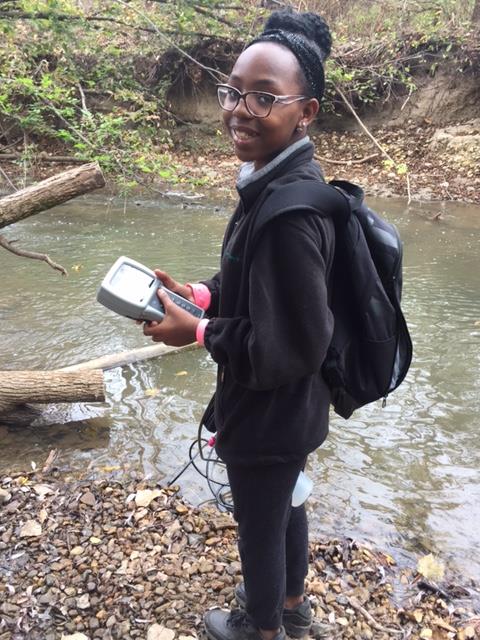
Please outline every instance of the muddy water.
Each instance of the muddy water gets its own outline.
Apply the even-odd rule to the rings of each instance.
[[[437,552],[449,566],[473,577],[480,578],[480,556],[474,552],[480,544],[480,449],[478,445],[478,418],[480,407],[479,345],[480,331],[480,307],[479,208],[453,204],[405,205],[404,200],[371,201],[372,205],[398,225],[405,243],[404,305],[415,344],[415,359],[405,382],[382,410],[379,404],[364,409],[347,422],[332,416],[331,435],[323,447],[310,458],[308,474],[314,479],[312,527],[323,534],[342,533],[372,541],[389,550],[401,561],[429,551]],[[67,279],[40,263],[21,259],[0,251],[0,360],[2,369],[52,368],[147,344],[138,327],[95,304],[96,285],[119,254],[125,254],[149,265],[165,267],[180,280],[194,280],[214,274],[228,212],[223,206],[182,206],[172,203],[141,202],[128,204],[85,199],[42,214],[8,229],[8,237],[18,239],[23,247],[47,252],[70,271]],[[51,448],[59,449],[59,466],[93,476],[104,472],[119,476],[134,469],[164,481],[171,479],[186,462],[201,412],[214,387],[214,364],[202,349],[149,361],[107,372],[107,404],[49,407],[36,425],[20,429],[0,426],[0,472],[42,463]],[[190,469],[181,479],[183,490],[194,500],[209,498],[203,480]],[[437,223],[428,219],[441,211],[443,216]]]

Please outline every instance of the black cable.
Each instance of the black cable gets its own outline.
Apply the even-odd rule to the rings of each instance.
[[[197,437],[191,444],[189,448],[188,455],[189,461],[184,466],[166,486],[170,486],[183,475],[184,472],[191,466],[196,470],[199,475],[206,479],[208,487],[213,497],[201,504],[214,503],[222,511],[233,512],[233,505],[229,483],[214,478],[219,469],[225,469],[225,465],[217,455],[212,440],[212,435],[208,440],[201,436],[204,427],[201,422],[198,428]],[[197,465],[196,460],[199,457],[205,464],[205,472]],[[209,447],[209,451],[205,455],[204,450],[205,445]],[[193,453],[196,445],[197,449],[196,453]]]

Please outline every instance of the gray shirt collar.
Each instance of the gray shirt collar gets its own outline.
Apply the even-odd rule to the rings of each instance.
[[[243,163],[240,168],[237,180],[237,189],[242,189],[263,177],[275,168],[290,155],[310,142],[309,136],[305,136],[285,149],[262,168],[256,171],[254,169],[254,162]]]

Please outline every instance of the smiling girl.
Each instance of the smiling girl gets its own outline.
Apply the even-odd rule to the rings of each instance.
[[[200,321],[176,306],[163,291],[159,294],[167,312],[163,322],[144,325],[144,334],[170,345],[183,345],[196,340],[206,347],[219,368],[215,401],[216,451],[226,464],[234,505],[244,582],[235,589],[239,611],[209,610],[205,617],[206,634],[213,640],[282,640],[286,634],[299,638],[308,633],[312,619],[310,603],[303,590],[308,567],[308,533],[305,506],[292,507],[292,492],[308,455],[327,437],[330,394],[320,370],[334,329],[329,304],[329,283],[335,243],[333,221],[301,208],[301,192],[290,211],[267,221],[262,218],[262,205],[275,190],[299,180],[324,180],[320,169],[313,159],[314,147],[306,132],[318,112],[324,89],[323,63],[330,53],[331,39],[327,24],[316,14],[281,11],[270,16],[261,35],[252,41],[238,58],[226,83],[216,87],[224,123],[242,165],[237,183],[239,202],[226,230],[219,273],[210,280],[194,285],[181,285],[160,269],[156,272],[167,287],[206,309],[207,318]]]

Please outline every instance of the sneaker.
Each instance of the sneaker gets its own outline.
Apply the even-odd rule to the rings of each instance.
[[[259,629],[254,625],[253,621],[245,611],[241,610],[236,610],[230,611],[219,609],[214,609],[207,611],[204,617],[204,623],[206,634],[210,640],[263,640]],[[282,626],[273,640],[286,640],[285,630]]]
[[[288,636],[294,638],[302,638],[308,634],[312,624],[312,613],[310,600],[305,596],[303,603],[292,609],[284,609],[282,616],[282,623]],[[240,583],[235,590],[235,596],[237,603],[242,609],[246,609],[246,595],[244,583]]]

